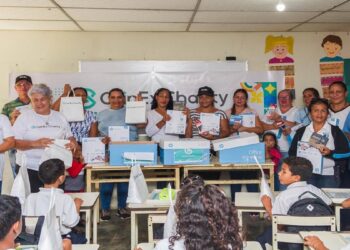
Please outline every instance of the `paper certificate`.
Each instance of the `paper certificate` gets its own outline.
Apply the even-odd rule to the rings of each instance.
[[[302,157],[307,159],[312,163],[313,167],[313,173],[316,174],[322,174],[323,166],[323,157],[319,150],[319,149],[316,148],[312,146],[307,142],[298,141],[297,151],[297,155],[298,157]]]
[[[219,135],[220,133],[220,117],[218,114],[212,113],[201,113],[200,115],[201,129],[200,133],[207,132],[212,135]]]
[[[129,135],[129,126],[109,126],[108,129],[108,135],[110,138],[112,142],[128,141],[130,140]]]
[[[186,126],[186,115],[183,114],[183,111],[169,110],[168,109],[167,113],[171,118],[170,120],[166,122],[165,133],[168,134],[185,134]]]
[[[255,114],[253,113],[247,113],[245,114],[235,115],[231,115],[230,120],[229,122],[231,126],[235,124],[236,123],[238,123],[245,127],[255,127]]]
[[[102,143],[102,138],[98,137],[91,137],[87,138],[83,138],[82,141],[82,152],[84,159],[85,163],[104,163],[105,161],[105,144]]]

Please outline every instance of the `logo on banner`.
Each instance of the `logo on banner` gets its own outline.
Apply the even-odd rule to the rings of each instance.
[[[96,92],[90,88],[85,88],[88,94],[87,98],[87,102],[84,105],[85,109],[90,109],[94,107],[96,103],[96,100],[95,102],[94,98],[96,94]]]
[[[264,114],[266,114],[271,106],[276,105],[277,105],[277,83],[275,82],[256,82],[252,83],[242,82],[240,84],[243,89],[245,89],[248,93],[250,97],[250,103],[260,105],[258,106],[263,105],[264,109]]]

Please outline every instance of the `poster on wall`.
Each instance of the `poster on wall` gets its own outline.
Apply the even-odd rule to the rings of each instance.
[[[332,82],[337,81],[343,81],[344,68],[344,64],[343,59],[340,55],[342,48],[342,40],[339,36],[335,35],[327,35],[322,41],[321,45],[326,55],[320,59],[320,65],[321,85],[324,98],[329,98],[328,87]]]
[[[108,108],[108,90],[118,87],[124,90],[127,100],[133,100],[139,92],[143,99],[149,106],[153,99],[153,95],[158,88],[163,87],[170,89],[174,100],[184,102],[188,108],[195,108],[198,104],[197,92],[199,87],[205,86],[209,86],[213,88],[215,92],[215,104],[217,108],[224,110],[232,108],[232,98],[234,90],[238,88],[245,88],[249,94],[249,105],[259,113],[263,115],[271,104],[276,104],[277,100],[277,92],[284,88],[284,73],[280,71],[254,72],[247,71],[235,72],[220,69],[212,70],[200,70],[189,72],[186,70],[172,69],[159,72],[152,70],[149,72],[130,72],[106,73],[24,73],[31,76],[34,83],[47,83],[52,90],[54,101],[63,91],[63,87],[65,83],[69,83],[72,87],[76,87],[80,86],[86,88],[88,93],[88,101],[85,105],[85,109],[90,109],[97,112],[102,110]],[[10,83],[13,83],[17,75],[23,73],[12,73],[10,76]],[[16,94],[13,88],[10,88],[10,97],[15,98]]]
[[[268,67],[270,71],[277,70],[283,70],[285,73],[285,87],[288,89],[294,89],[295,84],[294,79],[295,74],[294,65],[294,59],[291,57],[293,53],[294,42],[294,38],[291,36],[286,37],[282,36],[274,36],[270,35],[266,37],[265,44],[265,53],[270,53],[274,56],[268,60],[269,65]]]

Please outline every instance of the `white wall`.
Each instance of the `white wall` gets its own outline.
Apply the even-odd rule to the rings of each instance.
[[[8,99],[8,77],[10,72],[78,72],[78,60],[207,60],[225,60],[225,56],[236,56],[238,60],[248,60],[250,70],[267,70],[267,60],[272,56],[264,54],[265,38],[268,34],[281,35],[282,33],[213,33],[151,32],[147,33],[141,32],[60,32],[48,31],[44,32],[32,31],[0,31],[0,108]],[[300,94],[305,87],[315,87],[320,89],[319,78],[319,58],[325,56],[320,45],[322,40],[328,33],[321,33],[301,32],[299,33],[284,33],[285,36],[293,36],[295,41],[294,50],[296,81],[297,104],[301,103]],[[350,38],[348,33],[334,33],[341,37],[343,41],[342,57],[350,57]]]

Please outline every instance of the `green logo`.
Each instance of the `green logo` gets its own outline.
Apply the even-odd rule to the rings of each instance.
[[[93,98],[96,94],[97,93],[93,90],[89,88],[86,88],[86,90],[88,94],[87,101],[84,105],[85,109],[90,109],[95,106],[96,102]]]

